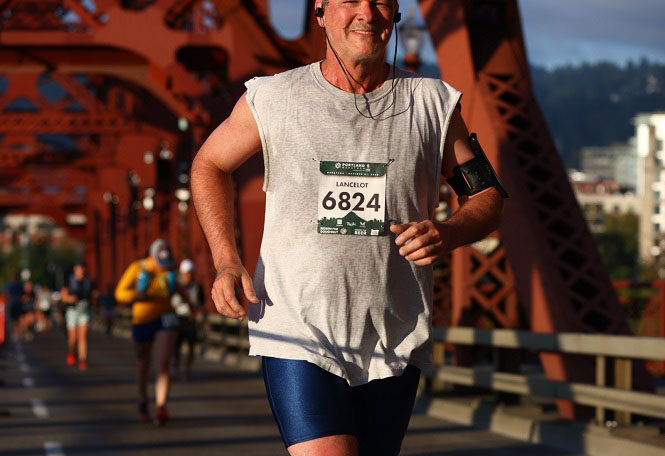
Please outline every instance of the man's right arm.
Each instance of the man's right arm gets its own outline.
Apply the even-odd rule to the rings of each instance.
[[[74,304],[76,301],[76,296],[74,292],[72,284],[73,280],[70,280],[68,284],[61,289],[61,300],[66,304]]]
[[[236,104],[230,116],[215,129],[202,146],[192,163],[191,180],[192,195],[198,218],[209,244],[217,274],[212,291],[212,297],[219,312],[230,317],[241,319],[247,314],[235,296],[235,287],[241,287],[247,299],[253,302],[258,302],[249,275],[242,264],[236,247],[235,230],[234,197],[231,177],[231,173],[261,148],[261,141],[257,125],[244,94]]]
[[[129,265],[121,277],[116,287],[114,295],[116,300],[119,305],[125,305],[133,303],[137,297],[137,293],[135,287],[135,283],[140,270],[139,262],[134,262]]]

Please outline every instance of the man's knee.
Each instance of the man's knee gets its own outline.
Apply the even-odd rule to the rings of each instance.
[[[352,435],[332,435],[294,444],[288,447],[289,454],[292,456],[358,456],[358,443],[356,437]]]
[[[139,361],[145,361],[149,360],[152,344],[151,342],[135,342],[135,355]]]

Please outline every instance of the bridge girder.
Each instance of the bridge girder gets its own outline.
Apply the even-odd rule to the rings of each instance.
[[[420,6],[432,37],[443,77],[465,93],[462,105],[463,115],[471,130],[477,131],[485,149],[512,197],[506,203],[503,219],[494,248],[484,253],[471,247],[453,251],[452,266],[453,294],[453,324],[473,322],[477,317],[479,307],[496,320],[511,327],[522,325],[541,332],[594,332],[618,334],[630,334],[624,314],[567,177],[567,173],[533,93],[521,26],[517,0],[489,1],[467,0],[420,0]],[[593,363],[582,357],[541,354],[541,360],[549,378],[593,382],[595,373]],[[647,387],[650,383],[644,371],[638,369],[634,383]],[[572,404],[560,401],[560,412],[573,417]],[[485,293],[477,280],[490,277],[493,283]],[[524,315],[522,323],[517,317]]]

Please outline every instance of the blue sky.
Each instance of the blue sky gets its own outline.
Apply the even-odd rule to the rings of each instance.
[[[607,60],[623,63],[643,57],[665,63],[665,0],[518,0],[521,12],[527,50],[531,63],[549,67]],[[295,37],[300,29],[302,20],[299,14],[293,14],[303,10],[306,0],[270,0],[272,19],[279,31],[287,37]],[[417,0],[400,0],[400,8],[405,18],[407,12],[417,4]],[[435,61],[432,45],[428,41],[422,55],[424,60]],[[415,8],[419,18],[419,11]]]

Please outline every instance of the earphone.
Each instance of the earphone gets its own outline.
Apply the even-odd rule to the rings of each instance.
[[[369,117],[361,112],[357,104],[356,93],[345,68],[330,41],[324,25],[323,30],[327,41],[344,74],[347,81],[353,92],[354,98],[354,103],[356,110],[362,117],[375,119],[374,118],[370,111]],[[394,87],[396,74],[395,69],[398,41],[399,39],[398,28],[394,25],[395,35],[395,44],[392,69],[391,91],[393,96],[392,103],[385,109],[377,115],[380,116],[394,106],[395,100],[395,94]],[[322,18],[324,14],[324,8],[319,6],[315,8],[314,15],[315,17]],[[401,20],[401,14],[398,9],[393,16],[393,23],[396,24]]]
[[[323,17],[324,13],[324,11],[323,7],[316,7],[315,9],[314,16],[317,17]],[[397,11],[396,11],[393,18],[393,22],[398,24],[401,20],[401,12]]]

